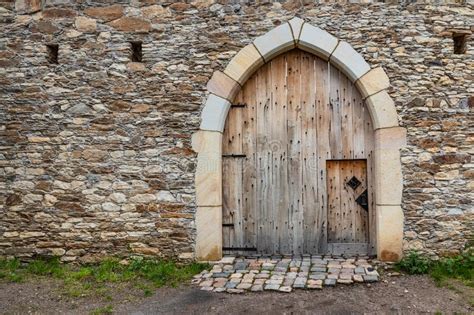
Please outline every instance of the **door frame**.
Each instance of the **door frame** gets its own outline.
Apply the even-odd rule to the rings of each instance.
[[[195,216],[196,234],[195,255],[198,260],[206,261],[222,259],[222,136],[228,111],[234,98],[248,78],[261,66],[276,56],[294,48],[302,49],[326,60],[344,73],[358,88],[369,111],[374,129],[375,146],[374,155],[375,201],[376,221],[374,226],[370,227],[376,229],[377,258],[386,261],[399,261],[402,257],[403,224],[404,218],[401,206],[403,184],[402,169],[400,159],[400,149],[406,145],[406,129],[399,126],[395,105],[387,91],[390,86],[389,79],[382,67],[371,68],[360,54],[352,48],[350,44],[340,40],[323,30],[296,17],[271,30],[240,50],[232,59],[223,72],[216,70],[207,85],[208,96],[201,114],[200,130],[193,134],[192,143],[194,151],[198,153],[195,177],[196,201],[197,210]]]

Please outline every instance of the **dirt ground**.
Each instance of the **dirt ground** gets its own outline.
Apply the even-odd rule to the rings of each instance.
[[[470,306],[468,300],[473,298],[471,288],[461,286],[437,287],[431,279],[425,276],[402,276],[389,278],[381,282],[369,285],[363,284],[348,286],[340,285],[334,288],[325,288],[319,291],[306,291],[298,290],[291,293],[262,292],[237,295],[204,292],[193,286],[182,286],[178,288],[161,288],[148,297],[144,297],[143,291],[127,285],[115,284],[109,288],[112,295],[105,297],[66,298],[60,292],[60,283],[53,280],[44,280],[22,283],[0,283],[0,314],[103,314],[111,310],[118,314],[254,314],[360,314],[364,313],[383,314],[442,313],[457,313],[470,314],[474,313],[474,308]]]

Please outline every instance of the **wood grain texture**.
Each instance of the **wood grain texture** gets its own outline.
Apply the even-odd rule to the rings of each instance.
[[[368,112],[358,91],[346,76],[322,59],[300,50],[292,50],[275,58],[263,66],[245,83],[233,103],[246,106],[230,108],[223,136],[223,212],[224,224],[230,225],[223,227],[224,247],[240,249],[226,251],[233,254],[257,252],[267,254],[307,254],[324,253],[332,249],[351,248],[363,249],[368,246],[347,244],[369,244],[369,253],[374,247],[375,231],[369,227],[374,226],[373,163],[373,132]],[[361,188],[356,191],[347,190],[344,183],[353,176],[364,178],[363,185],[369,192],[369,212],[355,207],[355,200]]]

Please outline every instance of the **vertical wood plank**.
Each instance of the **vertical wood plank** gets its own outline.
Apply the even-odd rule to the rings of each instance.
[[[284,247],[284,252],[289,253],[302,254],[303,236],[300,222],[300,215],[303,211],[302,202],[302,179],[303,175],[301,150],[302,140],[302,95],[303,91],[302,72],[302,59],[304,55],[296,51],[288,54],[287,63],[287,138],[286,144],[288,149],[288,159],[287,166],[288,172],[287,176],[288,202],[288,209],[285,220],[288,226],[288,232],[281,235],[287,234],[287,243]],[[304,88],[308,87],[305,83]]]
[[[319,249],[320,232],[321,230],[320,222],[321,218],[318,215],[320,208],[318,201],[318,164],[320,160],[318,157],[318,146],[317,127],[318,117],[316,111],[317,104],[316,103],[317,86],[316,79],[316,58],[312,55],[304,52],[301,63],[301,102],[302,106],[301,113],[302,118],[301,137],[301,149],[302,177],[301,189],[302,191],[302,203],[300,213],[295,221],[298,223],[297,237],[302,239],[302,248],[300,248],[298,253],[317,253]]]
[[[317,119],[316,126],[317,164],[316,162],[317,172],[317,216],[316,225],[310,228],[309,236],[311,240],[315,238],[315,233],[319,233],[318,242],[318,252],[325,253],[327,249],[328,216],[328,201],[326,165],[326,161],[331,158],[330,125],[331,112],[330,95],[330,67],[329,63],[318,58],[315,58],[316,99],[316,115]]]
[[[271,61],[272,93],[272,99],[271,114],[268,118],[270,125],[271,139],[268,144],[271,157],[271,174],[272,180],[271,197],[272,205],[271,217],[272,253],[284,253],[288,248],[288,214],[289,202],[287,181],[288,173],[287,122],[288,124],[287,115],[287,61],[291,54],[284,54]]]
[[[256,158],[256,117],[257,101],[256,97],[257,89],[257,80],[255,74],[246,83],[242,90],[242,96],[243,102],[246,106],[243,111],[242,138],[242,148],[243,152],[246,156],[243,160],[243,187],[242,206],[244,213],[245,226],[244,227],[244,245],[248,248],[257,248],[257,215],[258,205],[256,197],[257,183]]]
[[[271,253],[271,234],[269,228],[271,221],[271,209],[272,205],[269,201],[271,197],[271,178],[270,174],[271,160],[270,152],[267,145],[270,140],[270,136],[269,132],[271,127],[269,121],[269,117],[268,112],[271,105],[271,63],[263,66],[258,72],[256,77],[257,81],[257,89],[256,93],[257,97],[256,122],[256,149],[257,193],[256,198],[258,211],[257,218],[258,225],[257,236],[257,251],[260,253]]]
[[[374,132],[368,109],[360,97],[360,106],[363,110],[364,120],[365,124],[364,145],[364,155],[367,159],[367,175],[368,197],[369,208],[367,225],[369,246],[369,254],[374,255],[376,254],[376,226],[375,222],[376,218],[375,193],[374,185],[375,181],[374,164],[374,158],[373,154],[375,146],[374,141]]]
[[[342,150],[343,150],[342,143],[341,126],[342,118],[342,103],[342,93],[341,95],[342,82],[341,82],[343,75],[335,67],[331,65],[330,68],[330,94],[329,92],[330,102],[331,115],[332,116],[328,117],[330,125],[330,143],[331,159],[343,159]]]

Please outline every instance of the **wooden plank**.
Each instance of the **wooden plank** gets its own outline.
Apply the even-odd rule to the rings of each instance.
[[[352,86],[352,90],[351,97],[354,104],[352,108],[352,133],[351,133],[353,140],[353,151],[354,153],[352,158],[356,159],[367,158],[365,145],[366,123],[367,115],[368,113],[363,103],[362,98],[359,92],[355,86]]]
[[[344,75],[339,75],[340,98],[341,116],[340,118],[341,122],[340,129],[341,127],[341,142],[342,150],[340,158],[343,159],[354,159],[353,148],[353,115],[352,88],[353,86],[349,79]]]
[[[271,235],[269,229],[271,222],[269,218],[271,214],[270,193],[271,186],[269,151],[266,150],[268,141],[270,141],[268,132],[270,127],[269,124],[269,117],[268,112],[271,105],[271,63],[263,66],[257,73],[256,79],[257,83],[256,98],[257,102],[256,115],[256,172],[257,170],[256,179],[257,188],[256,191],[256,199],[258,212],[257,217],[257,251],[260,253],[271,253]]]
[[[227,158],[223,158],[223,172],[227,175],[223,182],[223,224],[233,224],[233,228],[224,229],[223,240],[224,246],[233,247],[241,247],[243,242],[242,219],[242,206],[241,202],[242,194],[242,183],[241,179],[242,169],[242,159]]]
[[[374,174],[374,158],[373,154],[375,146],[374,141],[374,132],[373,127],[369,113],[365,103],[359,95],[358,103],[360,101],[360,107],[363,109],[364,117],[363,119],[365,123],[364,144],[365,150],[364,154],[367,159],[367,176],[368,198],[369,207],[368,216],[367,228],[368,232],[369,252],[370,255],[376,255],[376,222],[375,190],[374,185],[375,181]]]
[[[339,232],[340,228],[338,224],[340,218],[339,214],[340,210],[340,194],[339,190],[340,186],[339,180],[340,174],[339,175],[340,168],[339,161],[327,161],[327,176],[328,184],[327,182],[328,198],[328,210],[327,219],[328,223],[327,234],[327,242],[329,243],[340,242],[339,236],[340,238]]]
[[[246,83],[242,90],[242,94],[243,102],[248,106],[243,110],[242,125],[242,149],[246,155],[243,161],[243,194],[242,199],[245,225],[243,230],[244,234],[244,246],[250,248],[257,248],[257,212],[258,206],[256,198],[257,181],[256,164],[256,115],[257,101],[256,97],[257,81],[255,74]]]
[[[299,237],[303,238],[303,248],[298,248],[298,253],[317,253],[319,249],[319,241],[321,228],[318,213],[320,209],[318,202],[318,172],[317,168],[319,163],[318,154],[317,128],[316,97],[317,88],[316,79],[315,56],[304,52],[301,63],[301,105],[302,103],[301,116],[302,123],[301,132],[301,145],[302,181],[301,185],[302,195],[302,208],[295,221],[298,224],[296,232]]]
[[[287,218],[288,214],[288,187],[287,182],[288,172],[287,159],[288,155],[287,148],[287,140],[288,142],[287,130],[287,60],[290,55],[286,54],[273,59],[271,63],[272,93],[272,101],[270,109],[271,114],[266,118],[269,120],[271,139],[268,144],[271,158],[271,225],[270,223],[272,253],[285,253],[288,249],[288,222]]]
[[[339,190],[340,205],[338,223],[338,242],[347,243],[353,242],[353,228],[352,230],[353,222],[353,216],[352,214],[354,206],[353,192],[349,191],[350,187],[346,184],[351,177],[352,161],[339,161]]]
[[[316,127],[316,134],[317,172],[317,218],[315,226],[310,226],[310,231],[309,238],[314,239],[317,232],[319,235],[318,253],[325,253],[327,245],[328,221],[328,199],[326,165],[326,160],[331,158],[330,139],[330,127],[331,107],[329,97],[330,82],[329,63],[319,58],[315,58],[316,100],[316,114],[317,118]]]
[[[342,139],[342,125],[341,127],[342,119],[342,113],[341,104],[342,100],[341,89],[342,85],[341,78],[344,75],[332,65],[330,67],[330,88],[329,92],[331,115],[329,119],[330,131],[330,137],[329,135],[330,143],[331,159],[342,159],[343,157],[342,152],[343,148]]]
[[[302,63],[303,54],[297,51],[294,51],[288,54],[287,63],[287,141],[288,155],[287,168],[288,172],[287,176],[288,202],[287,213],[284,222],[287,227],[287,233],[279,233],[283,237],[287,235],[282,252],[290,254],[303,254],[303,246],[304,240],[301,220],[303,211],[302,200],[302,179],[303,175],[302,162],[302,107],[309,105],[302,103],[303,88],[308,88],[307,83],[302,81],[303,74]],[[306,72],[304,78],[307,79]]]

